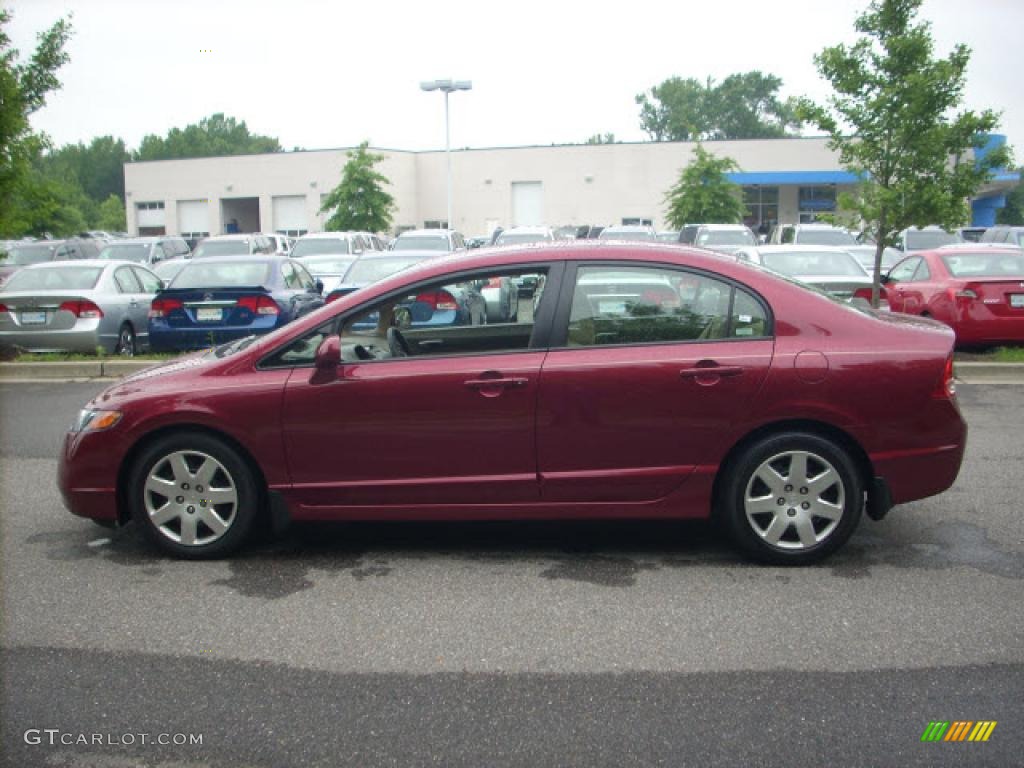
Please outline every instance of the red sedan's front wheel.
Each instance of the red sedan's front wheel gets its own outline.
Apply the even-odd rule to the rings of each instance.
[[[237,452],[219,439],[202,433],[182,432],[161,437],[146,448],[135,464],[130,481],[130,505],[132,515],[145,533],[157,546],[175,556],[194,559],[223,556],[237,549],[244,541],[256,516],[260,495],[251,470]]]

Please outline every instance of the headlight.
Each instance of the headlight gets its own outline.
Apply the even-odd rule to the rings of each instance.
[[[75,421],[71,427],[71,431],[75,432],[90,431],[99,431],[109,429],[118,423],[122,416],[121,412],[117,411],[111,411],[87,409],[83,409],[79,413]]]

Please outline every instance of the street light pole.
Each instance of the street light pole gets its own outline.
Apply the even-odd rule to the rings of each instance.
[[[471,90],[472,86],[471,81],[455,81],[449,79],[421,82],[420,86],[423,91],[432,91],[439,90],[444,93],[445,107],[445,126],[446,142],[445,146],[447,173],[447,224],[449,229],[454,229],[453,210],[453,199],[450,142],[449,94],[455,91],[464,90]]]

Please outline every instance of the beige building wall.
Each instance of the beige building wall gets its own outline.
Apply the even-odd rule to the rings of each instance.
[[[542,182],[544,221],[551,226],[618,223],[625,217],[651,218],[657,228],[666,228],[664,196],[692,156],[693,143],[662,143],[578,145],[456,150],[451,153],[455,228],[468,235],[484,234],[496,225],[507,227],[513,223],[512,185],[516,182]],[[347,156],[345,149],[133,163],[125,164],[126,200],[129,232],[136,233],[136,203],[163,201],[166,232],[178,233],[177,201],[207,199],[210,234],[223,233],[222,198],[257,197],[262,229],[272,231],[272,197],[291,195],[305,195],[309,231],[321,230],[320,199],[338,183]],[[374,149],[386,159],[376,168],[391,181],[389,189],[397,205],[393,220],[395,228],[421,226],[428,220],[444,221],[447,216],[446,160],[444,151],[414,152]],[[711,142],[703,146],[713,154],[732,157],[744,172],[840,171],[839,162],[824,138]],[[798,217],[797,186],[781,186],[780,191],[780,221],[796,221]]]

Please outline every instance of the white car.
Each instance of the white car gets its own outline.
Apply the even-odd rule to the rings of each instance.
[[[738,259],[758,264],[778,273],[788,276],[824,291],[840,299],[850,300],[859,289],[871,289],[873,280],[854,255],[843,248],[807,245],[769,245],[765,246],[740,248],[733,255]]]
[[[724,253],[731,254],[744,247],[753,247],[758,245],[757,238],[749,227],[739,224],[703,224],[697,226],[695,230],[691,232],[686,231],[693,225],[687,225],[682,234],[693,236],[692,245]]]
[[[448,229],[423,229],[419,230],[408,230],[402,233],[391,243],[390,250],[395,251],[419,251],[428,250],[442,252],[451,252],[465,250],[467,246],[461,233]]]
[[[306,257],[327,255],[336,256],[357,256],[371,249],[360,233],[352,232],[324,232],[304,235],[297,239],[291,251],[291,257],[301,260]]]
[[[541,242],[552,242],[556,239],[553,231],[550,227],[534,226],[522,226],[503,230],[495,242],[495,246],[518,245]]]
[[[772,233],[771,244],[784,244],[840,247],[852,253],[869,274],[874,268],[876,249],[874,242],[859,243],[854,234],[845,229],[822,223],[808,223],[806,224],[785,224],[777,226]],[[883,250],[882,263],[882,271],[886,271],[904,256],[895,248],[887,247]]]

